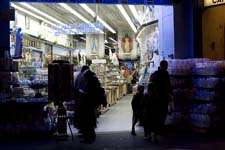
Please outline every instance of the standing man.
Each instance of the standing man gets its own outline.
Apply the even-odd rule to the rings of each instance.
[[[168,66],[168,62],[166,60],[162,60],[160,63],[160,66],[157,71],[154,72],[150,77],[150,81],[153,85],[155,88],[156,93],[157,97],[155,100],[154,105],[154,115],[158,117],[153,117],[155,118],[153,122],[154,126],[154,127],[152,130],[151,138],[152,142],[156,142],[157,141],[156,136],[157,133],[158,135],[164,125],[168,110],[169,97],[171,96],[172,92],[171,84],[170,82],[170,78],[169,74],[167,70]]]
[[[80,76],[79,74],[75,83],[75,92],[77,92],[77,96],[75,102],[76,107],[75,114],[75,123],[77,128],[81,131],[83,135],[83,139],[81,142],[87,143],[91,143],[95,141],[96,137],[95,131],[96,123],[97,119],[96,112],[97,107],[101,104],[106,105],[105,92],[104,88],[102,88],[100,83],[95,73],[90,70],[88,66],[83,66]]]

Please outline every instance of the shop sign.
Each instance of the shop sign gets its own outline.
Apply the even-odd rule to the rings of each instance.
[[[67,34],[100,34],[101,32],[104,28],[103,24],[101,23],[78,23],[80,24],[76,23],[78,24],[70,24],[60,25],[52,26],[52,28],[54,35]]]
[[[225,4],[225,0],[204,0],[204,5],[205,7],[218,5],[223,4]]]
[[[63,3],[91,3],[108,4],[142,4],[146,5],[150,4],[157,5],[172,5],[172,1],[174,0],[11,0],[11,2],[39,2],[56,3],[60,3],[58,2]]]
[[[94,64],[103,63],[105,64],[106,63],[106,59],[92,59],[92,63]]]

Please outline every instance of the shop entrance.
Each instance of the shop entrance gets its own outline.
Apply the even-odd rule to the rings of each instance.
[[[76,70],[79,70],[82,65],[87,64],[92,64],[91,68],[97,75],[101,83],[105,88],[109,94],[107,96],[108,103],[107,108],[100,108],[103,114],[99,116],[97,132],[130,131],[132,118],[132,112],[130,103],[132,98],[132,88],[135,88],[135,83],[131,88],[131,92],[129,92],[127,84],[131,85],[131,79],[124,78],[121,68],[127,66],[131,73],[135,67],[140,72],[140,76],[146,73],[146,80],[142,80],[143,83],[147,81],[150,71],[150,60],[154,61],[155,66],[157,66],[161,57],[165,57],[173,53],[173,38],[168,39],[167,37],[173,37],[173,6],[167,5],[136,5],[98,4],[58,3],[41,3],[23,2],[15,0],[10,3],[16,11],[16,20],[10,24],[13,31],[11,35],[11,42],[15,43],[15,33],[18,27],[22,28],[25,47],[32,51],[41,51],[40,59],[38,59],[41,63],[43,67],[48,65],[54,59],[62,59],[74,64]],[[32,65],[34,61],[38,61],[30,56],[26,56],[30,59],[25,60],[23,65],[27,64]],[[168,50],[165,52],[165,43]],[[171,4],[168,0],[165,4]],[[143,72],[146,67],[147,72]],[[120,84],[125,86],[119,86]]]

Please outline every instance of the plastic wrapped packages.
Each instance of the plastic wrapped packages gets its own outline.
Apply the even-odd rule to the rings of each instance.
[[[190,108],[190,112],[195,113],[210,114],[215,113],[215,112],[220,110],[221,109],[220,106],[217,105],[212,103],[208,103],[206,104],[192,104]]]
[[[190,104],[180,103],[175,103],[175,110],[173,111],[183,113],[188,113],[190,110],[190,106],[191,108]]]
[[[214,101],[217,100],[224,100],[225,98],[224,93],[222,93],[219,91],[210,90],[206,89],[196,89],[194,90],[193,91],[193,99],[198,100]]]
[[[188,123],[189,117],[188,115],[185,115],[180,112],[174,112],[170,115],[167,115],[167,117],[165,123],[167,125],[172,125],[185,123],[186,125]]]
[[[193,85],[194,87],[211,88],[220,88],[224,86],[225,82],[225,78],[208,77],[206,77],[208,78],[199,77],[201,78],[194,78],[193,81]]]
[[[193,74],[196,75],[225,75],[225,61],[208,61],[206,62],[196,63],[194,68],[193,69]]]
[[[191,58],[187,60],[191,61],[193,64],[200,63],[211,61],[207,58]]]
[[[190,124],[196,127],[205,128],[209,128],[211,124],[211,119],[209,115],[207,114],[201,114],[191,113],[190,118]]]
[[[215,115],[203,114],[191,113],[190,118],[190,124],[193,126],[201,128],[214,128],[223,127],[224,123],[224,117],[222,116]]]
[[[191,88],[192,86],[192,79],[190,78],[178,78],[173,77],[169,78],[171,79],[171,84],[172,88],[185,88],[183,87],[187,88]]]
[[[173,60],[169,60],[168,63],[169,64],[168,67],[168,71],[170,75],[191,75],[192,73],[192,69],[194,66],[193,62],[188,59],[175,59]]]
[[[176,101],[183,100],[191,100],[193,98],[193,94],[192,89],[173,89],[174,100]]]

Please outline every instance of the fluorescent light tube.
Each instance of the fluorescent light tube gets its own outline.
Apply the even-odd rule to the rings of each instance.
[[[117,32],[112,28],[104,21],[98,16],[97,15],[97,20],[103,24],[109,31],[115,34]]]
[[[137,19],[139,22],[139,17],[135,7],[134,5],[129,5],[129,7],[132,13],[136,20]]]
[[[109,31],[115,34],[117,32],[111,27],[104,21],[98,16],[97,15],[97,20],[103,24]],[[96,13],[90,8],[85,4],[80,4],[80,6],[84,9],[91,15],[94,17],[96,17]]]
[[[60,21],[55,18],[54,19],[51,15],[50,17],[49,14],[47,14],[30,5],[24,2],[19,3],[26,7],[39,14],[49,19],[50,20],[62,25],[66,25],[64,23]]]
[[[71,13],[76,16],[80,19],[86,23],[92,24],[90,25],[93,27],[98,31],[103,34],[104,32],[101,30],[95,27],[94,24],[93,24],[88,20],[76,11],[66,4],[62,3],[59,3],[59,5],[60,5]]]
[[[79,37],[83,40],[85,41],[87,40],[83,37]]]
[[[85,4],[80,4],[80,6],[84,9],[91,15],[94,17],[96,16],[96,13]]]
[[[54,24],[54,23],[43,18],[29,11],[24,9],[24,8],[18,6],[12,3],[11,2],[11,6],[14,7],[14,8],[19,10],[31,16],[43,21],[53,26],[56,26],[56,24]]]
[[[105,47],[110,49],[112,48],[106,45],[105,46]]]
[[[116,43],[118,42],[111,37],[109,37],[110,40]]]
[[[66,4],[62,3],[59,3],[59,5],[60,5],[71,13],[76,16],[83,21],[87,23],[92,23],[89,21],[76,11]]]
[[[120,11],[124,17],[127,21],[130,26],[135,33],[137,32],[137,30],[135,26],[126,12],[122,5],[116,5],[117,7]]]

